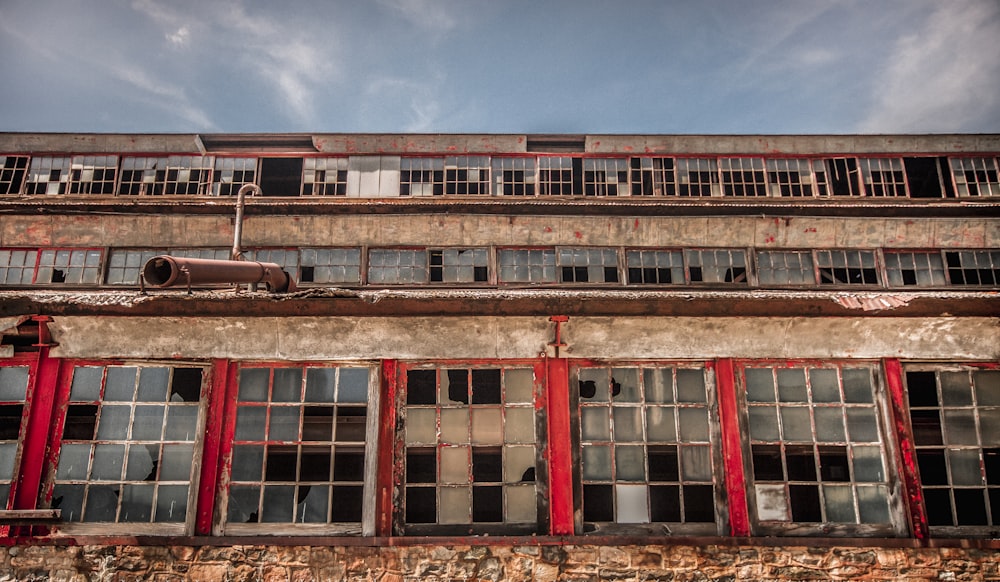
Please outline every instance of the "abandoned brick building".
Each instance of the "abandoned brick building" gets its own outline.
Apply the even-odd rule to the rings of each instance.
[[[1000,135],[794,136],[428,135],[267,134],[141,135],[0,133],[0,459],[0,577],[234,578],[615,579],[987,578],[1000,576]],[[287,290],[259,277],[225,281],[234,250],[246,267],[290,276]],[[177,285],[166,289],[150,279],[165,254],[180,260]],[[219,260],[192,277],[189,259]]]

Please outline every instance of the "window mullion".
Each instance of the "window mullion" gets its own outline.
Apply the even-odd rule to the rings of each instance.
[[[223,439],[225,421],[234,417],[235,411],[226,411],[226,402],[235,402],[235,397],[227,399],[227,390],[235,390],[236,365],[227,359],[214,359],[210,370],[211,378],[205,424],[202,458],[196,500],[195,535],[211,535],[213,517],[216,513],[216,488],[221,479],[222,473],[221,459],[231,455],[232,438]]]
[[[747,484],[745,474],[743,455],[744,446],[739,424],[738,403],[733,359],[723,358],[715,361],[715,375],[722,443],[723,464],[725,469],[725,486],[727,490],[729,531],[733,537],[748,537],[751,533],[747,496]]]

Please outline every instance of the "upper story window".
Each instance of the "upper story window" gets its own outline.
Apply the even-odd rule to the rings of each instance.
[[[108,267],[105,282],[110,285],[138,285],[141,272],[146,262],[156,256],[167,255],[178,257],[219,260],[228,260],[231,255],[231,249],[214,248],[205,248],[203,249],[112,249],[109,254]]]
[[[69,189],[71,159],[67,157],[36,156],[32,158],[27,179],[26,194],[32,195],[43,194],[66,194]]]
[[[620,281],[617,252],[615,249],[574,248],[559,248],[557,258],[561,283],[616,283]]]
[[[19,194],[24,183],[28,165],[29,158],[26,156],[0,156],[0,195],[15,194]]]
[[[632,157],[630,161],[631,175],[631,195],[636,196],[673,196],[677,194],[674,162],[673,158]]]
[[[104,194],[109,195],[114,193],[118,161],[117,156],[73,156],[71,163],[71,179],[70,194]]]
[[[452,195],[490,195],[490,158],[486,156],[452,156],[445,158],[445,194]]]
[[[629,160],[625,158],[612,158],[608,159],[592,158],[584,158],[583,163],[583,194],[587,196],[610,196],[627,195],[629,191]]]
[[[721,173],[721,183],[724,196],[751,197],[768,196],[768,191],[763,158],[721,158],[719,162]]]
[[[632,249],[626,251],[626,262],[629,284],[655,284],[662,285],[669,284],[680,285],[692,283],[703,283],[748,285],[746,253],[744,249],[694,249],[674,250]]]
[[[493,196],[534,196],[536,192],[536,158],[518,158],[494,157],[492,161]]]
[[[813,534],[819,531],[842,534],[860,531],[857,526],[866,526],[866,530],[897,534],[904,526],[899,516],[897,483],[890,477],[893,465],[881,420],[873,368],[853,364],[806,366],[762,366],[750,363],[741,373],[746,395],[745,429],[752,469],[748,479],[748,497],[756,516],[755,533]],[[800,524],[796,529],[787,528],[792,524]]]
[[[123,157],[121,161],[121,174],[118,195],[204,195],[208,193],[212,170],[212,158],[200,156],[177,156],[162,157]]]
[[[907,195],[905,176],[902,158],[862,158],[859,160],[862,179],[868,196],[885,197],[903,197]]]
[[[878,285],[879,280],[875,251],[841,250],[817,250],[813,251],[757,251],[757,276],[760,285]]]
[[[955,181],[956,193],[959,197],[1000,196],[1000,158],[994,157],[971,157],[969,158],[950,158],[950,167]]]
[[[489,281],[489,262],[488,249],[484,248],[405,249],[373,249],[369,250],[368,280],[369,284],[415,284],[438,283],[480,283]]]
[[[676,163],[677,193],[680,196],[701,197],[718,196],[722,194],[719,182],[718,163],[716,159],[677,158]]]
[[[825,196],[830,194],[826,176],[827,174],[824,160],[810,159],[767,159],[766,163],[767,175],[771,196],[786,197],[804,197]]]
[[[538,161],[538,194],[543,195],[570,195],[579,194],[583,191],[582,184],[582,170],[583,162],[582,158],[560,157],[540,157]]]
[[[73,523],[104,523],[99,532],[108,532],[107,523],[129,524],[127,529],[111,530],[146,533],[189,533],[194,513],[189,511],[196,494],[202,432],[199,417],[202,411],[203,369],[195,366],[142,364],[134,366],[108,365],[78,365],[74,367],[68,393],[63,395],[62,417],[54,426],[58,464],[51,483],[51,507],[61,509],[63,521]]]
[[[236,195],[243,185],[257,182],[257,169],[258,159],[254,157],[241,158],[223,157],[216,157],[214,164],[214,170],[212,175],[211,194],[217,196],[223,196]]]
[[[556,253],[554,249],[500,249],[498,258],[499,278],[499,283],[557,283]]]
[[[53,284],[94,285],[100,282],[103,252],[99,249],[0,249],[0,284],[15,285],[42,285]]]
[[[25,411],[29,373],[29,366],[12,365],[0,367],[0,509],[7,509],[12,483],[15,479],[15,469],[19,455],[19,443],[21,439],[22,421]]]
[[[361,251],[357,248],[302,248],[299,254],[299,283],[340,283],[359,284],[361,280]]]
[[[995,286],[1000,285],[1000,251],[984,250],[945,251],[944,255],[948,270],[949,279],[952,285],[970,285]]]
[[[306,158],[303,162],[303,195],[310,196],[346,196],[347,192],[349,158]]]
[[[374,486],[370,475],[374,460],[374,449],[367,446],[368,434],[373,434],[378,400],[374,395],[373,375],[368,367],[345,366],[275,367],[244,364],[240,367],[232,438],[232,461],[229,469],[226,502],[219,510],[225,517],[223,532],[233,534],[288,532],[362,533],[365,514],[373,512]]]
[[[401,428],[397,437],[405,454],[400,481],[402,488],[402,529],[407,533],[454,531],[458,533],[532,532],[537,530],[540,491],[538,465],[540,461],[536,424],[535,370],[530,366],[508,364],[501,366],[461,367],[435,367],[413,366],[405,369],[404,399],[400,403]]]
[[[578,367],[571,382],[576,398],[578,414],[584,532],[593,529],[627,532],[634,524],[667,523],[668,532],[717,534],[725,512],[720,482],[716,467],[720,467],[719,424],[715,415],[713,382],[705,380],[712,375],[700,366],[619,365],[615,367]],[[663,529],[651,530],[660,535]]]
[[[1000,523],[1000,370],[958,366],[934,365],[909,365],[904,369],[910,419],[924,501],[929,524],[935,533],[946,535],[973,534],[995,535],[995,529]]]
[[[444,160],[440,158],[411,158],[405,157],[400,159],[400,196],[412,196],[416,197],[437,196],[444,194]]]

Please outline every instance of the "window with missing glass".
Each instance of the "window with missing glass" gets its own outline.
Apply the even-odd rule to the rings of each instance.
[[[302,194],[306,196],[346,196],[349,164],[349,158],[344,157],[336,158],[307,158],[303,160]]]
[[[409,249],[369,249],[368,283],[392,285],[409,284],[432,284],[485,283],[489,281],[489,253],[485,247],[473,248]]]
[[[627,158],[584,158],[583,163],[583,195],[588,196],[623,196],[629,194],[629,162]]]
[[[839,364],[763,366],[749,363],[741,373],[746,399],[745,425],[747,437],[744,457],[749,470],[748,495],[755,534],[773,533],[795,535],[823,533],[846,535],[855,533],[901,535],[906,527],[901,512],[898,482],[893,476],[894,461],[891,442],[886,438],[879,403],[883,401],[873,367],[852,363]]]
[[[452,195],[490,195],[490,158],[486,156],[450,156],[445,158],[445,194]]]
[[[138,157],[127,156],[122,158],[118,194],[123,195],[208,195],[212,171],[212,158],[204,156],[178,156]]]
[[[719,181],[718,164],[717,160],[705,158],[679,158],[675,160],[676,168],[675,173],[677,181],[677,192],[678,196],[695,197],[721,196],[722,192]]]
[[[357,365],[319,365],[283,367],[245,364],[240,366],[234,408],[235,422],[231,436],[232,448],[225,500],[219,510],[224,517],[223,532],[229,534],[318,533],[373,534],[374,472],[373,447],[369,445],[369,434],[374,434],[378,399],[374,388],[375,376],[371,368]]]
[[[557,261],[561,283],[616,283],[620,282],[618,260],[618,254],[616,249],[584,248],[558,248],[557,253]]]
[[[47,285],[54,284],[77,285],[94,285],[100,282],[103,253],[101,249],[0,249],[0,284],[17,285]]]
[[[360,284],[361,264],[361,250],[357,248],[302,248],[299,253],[299,283],[306,284]]]
[[[400,196],[424,197],[429,196],[438,196],[444,194],[444,181],[445,175],[443,158],[411,158],[405,157],[400,159]]]
[[[534,196],[536,192],[537,177],[536,172],[536,158],[515,158],[493,157],[491,166],[492,186],[492,193],[496,196]]]
[[[57,464],[47,499],[50,507],[60,509],[64,530],[106,533],[111,531],[160,535],[191,533],[194,517],[192,509],[196,494],[200,451],[204,422],[201,417],[205,369],[196,365],[143,363],[134,365],[77,365],[73,367],[67,388],[61,397],[60,416],[53,426]]]
[[[674,158],[632,157],[630,161],[631,192],[632,196],[673,196],[677,194],[674,162]]]
[[[885,251],[883,255],[888,279],[888,285],[892,287],[905,287],[909,286],[924,287],[947,286],[946,270],[941,252],[901,251]]]
[[[117,175],[118,157],[111,155],[97,155],[93,156],[74,156],[71,161],[71,176],[70,194],[113,194]]]
[[[26,156],[18,156],[4,155],[0,157],[0,195],[15,195],[20,194],[27,172],[29,158]]]
[[[1000,196],[1000,158],[992,157],[970,157],[968,158],[950,158],[950,166],[956,189],[957,196],[964,197]]]
[[[258,157],[216,157],[212,174],[211,194],[217,196],[225,196],[236,195],[245,184],[257,184],[257,175]]]
[[[861,175],[867,196],[882,197],[907,197],[907,189],[902,158],[860,158],[859,162]]]
[[[626,251],[627,282],[631,285],[667,285],[671,284],[680,285],[686,282],[682,250],[670,250],[636,249]]]
[[[71,157],[33,156],[31,161],[26,182],[25,193],[29,195],[52,195],[65,194],[69,191]]]
[[[397,528],[402,533],[531,533],[538,529],[543,464],[539,454],[540,430],[536,413],[536,380],[540,375],[533,365],[504,364],[492,366],[409,366],[403,371],[405,384],[400,406],[401,428],[398,437],[404,456],[401,468]]]
[[[0,365],[0,509],[8,509],[12,486],[16,477],[15,469],[19,458],[22,427],[22,421],[25,417],[30,366],[26,365]]]
[[[929,526],[935,535],[994,535],[1000,523],[1000,370],[994,368],[954,365],[926,365],[914,364],[905,366],[905,382],[910,422],[924,504]]]
[[[763,158],[721,158],[718,163],[720,168],[722,192],[724,196],[747,197],[768,196],[767,181]]]
[[[555,283],[559,281],[556,261],[556,249],[548,249],[500,249],[498,255],[498,266],[499,274],[498,279],[501,284],[542,284]]]
[[[776,197],[804,197],[825,196],[830,193],[827,181],[826,165],[824,160],[812,159],[766,159],[766,165],[769,194]]]
[[[580,466],[579,475],[583,531],[670,534],[682,533],[719,534],[725,520],[724,495],[721,485],[721,462],[719,424],[716,416],[713,376],[703,365],[622,365],[611,367],[579,367],[574,370],[571,381],[578,413]]]
[[[781,251],[756,251],[757,281],[761,286],[808,285],[853,285],[876,286],[881,284],[875,250],[783,250]]]

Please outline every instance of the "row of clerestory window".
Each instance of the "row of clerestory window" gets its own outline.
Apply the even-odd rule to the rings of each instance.
[[[102,155],[25,156],[0,154],[0,195],[175,196],[231,196],[244,184],[257,183],[265,196],[294,197],[381,197],[500,196],[525,197],[543,196],[708,198],[717,197],[795,199],[837,197],[912,198],[975,198],[1000,196],[1000,159],[995,155],[968,156],[771,158],[767,157],[670,157],[466,156],[232,157],[203,155],[139,156],[110,154]]]

